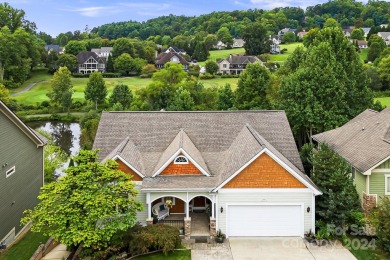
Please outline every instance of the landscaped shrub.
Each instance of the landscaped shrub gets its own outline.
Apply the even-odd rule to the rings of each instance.
[[[381,203],[369,214],[369,223],[374,227],[376,235],[378,239],[378,241],[382,247],[386,252],[390,253],[390,198],[388,197],[383,196],[382,199]]]
[[[102,73],[103,78],[117,78],[121,77],[121,74],[119,73],[113,73],[105,72],[107,73]]]
[[[221,78],[239,78],[239,74],[223,74],[222,76],[221,74]]]
[[[133,237],[129,242],[129,254],[134,255],[141,254],[156,250],[162,250],[166,256],[170,250],[171,251],[179,246],[181,242],[179,230],[175,227],[173,227],[161,224],[156,224],[147,226],[141,229],[139,233]]]
[[[204,80],[209,79],[213,79],[214,77],[214,75],[207,73],[205,74],[203,74],[199,76],[199,79],[203,79]]]

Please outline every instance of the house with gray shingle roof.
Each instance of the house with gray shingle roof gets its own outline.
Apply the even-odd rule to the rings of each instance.
[[[314,183],[305,175],[298,151],[284,111],[242,111],[220,112],[161,112],[103,112],[98,128],[93,148],[100,149],[99,157],[103,161],[114,159],[121,165],[120,169],[131,176],[136,182],[139,193],[137,198],[144,204],[144,211],[138,212],[137,219],[141,224],[152,224],[154,215],[158,216],[161,223],[180,225],[184,230],[185,237],[198,236],[215,236],[216,230],[220,229],[228,236],[301,236],[315,228],[315,196],[322,194]],[[209,217],[204,218],[205,212]]]
[[[23,212],[28,209],[33,209],[39,201],[37,197],[44,182],[44,161],[43,150],[47,140],[25,124],[0,100],[0,196],[1,200],[0,213],[0,245],[8,247],[27,229],[27,226],[21,226],[20,221],[23,216]]]
[[[78,73],[87,74],[94,72],[101,72],[101,73],[105,72],[105,61],[101,58],[95,52],[89,51],[85,51],[81,52],[76,56],[78,61]]]
[[[156,69],[157,67],[159,69],[164,68],[165,64],[169,62],[179,63],[183,65],[183,69],[187,71],[188,69],[189,63],[181,54],[174,52],[161,52],[157,57],[155,63]]]
[[[245,70],[247,65],[252,63],[256,63],[257,62],[262,63],[262,61],[255,56],[243,55],[236,55],[230,54],[228,58],[218,61],[219,70],[218,73],[225,74],[240,74]]]
[[[389,45],[390,43],[390,32],[378,32],[377,34],[384,40],[386,45]]]
[[[371,110],[366,110],[344,125],[338,128],[319,134],[313,136],[312,138],[319,143],[326,143],[351,165],[351,173],[362,203],[363,209],[369,210],[379,202],[383,196],[390,196],[390,106],[382,111],[378,112]]]

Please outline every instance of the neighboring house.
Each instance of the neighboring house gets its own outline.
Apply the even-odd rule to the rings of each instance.
[[[286,28],[283,29],[278,32],[278,36],[281,38],[282,36],[288,32],[296,33],[296,29]]]
[[[353,30],[354,29],[348,28],[347,29],[343,29],[344,35],[348,38],[350,38],[351,34]]]
[[[179,48],[174,46],[169,47],[166,51],[165,49],[165,53],[175,53],[183,56],[187,54],[185,50]]]
[[[277,35],[270,35],[270,40],[271,40],[273,44],[281,44],[281,37]]]
[[[227,45],[222,42],[223,41],[218,41],[216,45],[213,46],[213,50],[214,49],[222,50],[227,48]]]
[[[322,194],[315,185],[304,173],[300,157],[286,116],[283,111],[241,111],[219,112],[167,112],[103,112],[98,128],[93,148],[101,150],[99,157],[103,160],[114,159],[119,163],[119,169],[132,176],[140,192],[136,198],[144,204],[144,210],[137,213],[137,220],[144,225],[153,223],[153,213],[162,223],[181,224],[187,239],[193,236],[202,236],[213,237],[219,229],[229,237],[238,236],[302,236],[315,228],[315,196]],[[166,203],[169,199],[172,203],[172,208],[167,208]]]
[[[43,147],[46,143],[45,139],[21,121],[4,103],[0,101],[0,196],[1,200],[0,209],[0,244],[7,246],[26,229],[20,225],[20,221],[23,216],[23,211],[33,208],[38,202],[37,197],[44,182]]]
[[[239,38],[238,39],[234,38],[236,39],[233,39],[233,43],[232,48],[240,48],[244,47],[245,42],[244,40]]]
[[[357,44],[360,50],[361,49],[367,49],[368,47],[368,45],[367,41],[361,40],[357,40]]]
[[[228,58],[218,61],[219,70],[218,73],[227,74],[239,74],[243,72],[246,68],[247,65],[253,63],[258,62],[262,63],[260,59],[259,60],[256,56],[238,55],[234,55],[230,54]]]
[[[185,60],[185,58],[181,55],[179,53],[173,52],[162,52],[157,56],[155,64],[156,68],[159,69],[164,68],[164,65],[168,62],[170,62],[179,63],[183,65],[183,69],[187,71],[189,66],[189,62]]]
[[[389,45],[390,41],[390,32],[378,32],[377,34],[385,41],[386,45]]]
[[[390,127],[389,123],[390,113],[390,106],[382,111],[378,112],[371,110],[366,110],[344,125],[336,129],[315,135],[311,138],[320,143],[326,143],[351,165],[351,173],[364,209],[367,211],[380,202],[382,196],[390,196]]]
[[[105,63],[104,59],[100,58],[95,52],[88,51],[84,51],[82,52],[81,52],[76,56],[78,61],[78,73],[87,74],[94,72],[101,72],[101,73],[105,72]]]
[[[45,45],[45,50],[49,53],[53,51],[57,52],[59,54],[63,54],[64,52],[64,48],[59,46],[60,45]]]
[[[280,51],[280,46],[277,44],[274,43],[272,44],[271,45],[270,53],[273,54],[279,54],[281,50]]]
[[[370,32],[371,28],[367,27],[362,27],[364,28],[360,28],[364,31],[364,37],[366,38],[367,37],[369,32]]]
[[[388,28],[389,24],[381,24],[380,27],[383,28]]]
[[[99,48],[95,48],[91,49],[91,52],[95,52],[98,56],[98,57],[103,58],[106,60],[108,59],[108,57],[111,53],[113,49],[113,47],[103,47]]]
[[[303,40],[303,37],[309,32],[306,32],[305,30],[301,32],[298,32],[297,35],[299,40]]]

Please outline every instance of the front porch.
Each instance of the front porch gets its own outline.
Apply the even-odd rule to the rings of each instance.
[[[215,201],[215,196],[207,196],[203,195],[193,196],[186,195],[188,196],[165,196],[159,197],[152,200],[147,199],[148,211],[148,215],[147,224],[150,225],[154,223],[160,223],[176,227],[180,230],[181,234],[185,236],[185,239],[189,239],[192,237],[208,237],[213,238],[216,234],[216,227],[215,212],[216,206]],[[151,194],[146,197],[151,198]],[[187,200],[183,198],[187,197],[189,199]]]
[[[190,212],[191,224],[191,236],[196,236],[198,237],[203,236],[210,236],[210,217],[204,212]],[[163,220],[158,221],[158,223],[160,223],[172,226],[178,227],[178,228],[183,230],[184,233],[184,224],[185,214],[172,214]]]

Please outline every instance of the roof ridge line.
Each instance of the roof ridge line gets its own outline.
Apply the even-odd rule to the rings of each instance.
[[[117,153],[122,153],[125,146],[128,144],[129,140],[129,136],[127,136],[122,142],[123,144],[118,148]]]
[[[256,140],[260,145],[262,148],[266,148],[266,146],[255,129],[253,129],[253,127],[248,123],[246,123],[246,126],[247,128]]]
[[[181,128],[180,133],[180,140],[179,147],[182,148],[183,148],[183,132],[184,132],[183,128]]]

